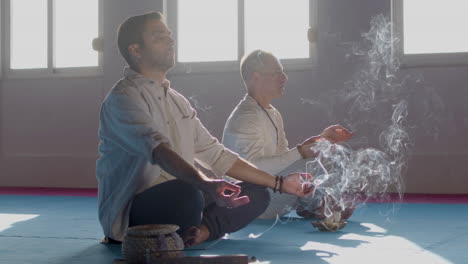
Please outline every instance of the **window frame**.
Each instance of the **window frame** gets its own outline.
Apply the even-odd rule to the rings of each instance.
[[[3,5],[0,7],[1,13],[3,17],[1,25],[2,34],[1,47],[3,48],[1,53],[2,61],[0,68],[3,79],[19,79],[42,78],[47,78],[80,77],[100,76],[103,75],[103,51],[98,51],[98,66],[70,67],[58,68],[54,67],[54,28],[54,6],[55,0],[47,0],[48,19],[47,24],[48,31],[47,42],[47,68],[19,69],[10,69],[11,49],[11,21],[10,4],[11,0],[2,1]],[[103,30],[103,0],[98,0],[98,35],[96,38],[102,40]],[[88,45],[92,46],[91,41]]]
[[[404,54],[404,13],[403,0],[392,0],[392,8],[391,8],[393,27],[392,33],[397,40],[394,44],[394,54],[399,59],[401,67],[420,67],[443,66],[447,66],[468,65],[468,52],[448,53],[437,53],[415,54]]]
[[[245,0],[238,0],[238,8],[237,12],[238,16],[238,58],[234,61],[221,61],[199,62],[179,62],[177,56],[178,50],[176,52],[176,63],[171,72],[177,75],[180,74],[201,73],[216,72],[232,72],[239,71],[239,63],[245,52],[244,41],[244,4]],[[317,41],[311,43],[309,41],[309,58],[289,59],[281,59],[281,62],[285,70],[292,71],[297,71],[310,70],[317,66]],[[178,0],[163,0],[164,11],[168,25],[172,32],[176,43],[178,42],[178,16],[177,12],[178,4]],[[309,27],[317,30],[318,15],[317,8],[318,0],[309,0]],[[304,32],[304,41],[307,41],[307,32]],[[178,49],[178,44],[175,48]]]

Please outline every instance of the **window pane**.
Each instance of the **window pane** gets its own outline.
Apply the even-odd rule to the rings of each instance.
[[[73,67],[98,66],[98,53],[92,49],[92,40],[98,36],[98,14],[99,0],[55,0],[55,67]]]
[[[183,62],[187,62],[226,61],[236,61],[238,56],[237,26],[238,20],[237,16],[238,12],[237,1],[231,0],[178,0],[178,61]]]
[[[290,2],[281,0],[249,0],[245,2],[245,48],[246,54],[256,49],[261,49],[273,52],[278,58],[309,58],[309,44],[307,38],[307,31],[309,27],[309,0],[295,0]]]
[[[11,6],[10,32],[11,38],[10,47],[10,69],[17,69],[47,68],[47,0],[11,0]]]
[[[404,54],[441,53],[468,52],[468,18],[467,14],[468,10],[468,1],[464,0],[405,0],[403,5],[404,19]]]

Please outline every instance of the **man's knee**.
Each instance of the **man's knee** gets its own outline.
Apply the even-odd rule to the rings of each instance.
[[[156,185],[135,197],[133,201],[130,213],[129,226],[147,224],[178,224],[182,229],[193,225],[198,226],[201,220],[201,216],[204,206],[204,199],[200,190],[190,184],[177,180],[173,180]]]
[[[181,181],[177,182],[177,187],[172,191],[176,192],[174,201],[165,201],[172,204],[173,210],[172,214],[170,221],[180,226],[180,232],[184,231],[188,228],[192,226],[199,226],[201,222],[201,219],[204,206],[204,199],[202,193],[199,189],[192,185]]]
[[[268,206],[270,202],[270,195],[266,187],[261,186],[257,185],[251,185],[244,191],[243,191],[242,195],[246,195],[250,198],[250,202],[253,208],[257,211],[258,215],[259,215],[265,211]]]
[[[193,185],[180,181],[178,184],[177,192],[178,192],[176,200],[180,203],[186,204],[187,203],[191,204],[190,207],[194,207],[195,206],[199,211],[203,210],[204,206],[204,199],[201,191]]]

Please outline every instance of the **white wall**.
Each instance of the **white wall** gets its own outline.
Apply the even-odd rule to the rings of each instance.
[[[1,111],[0,118],[0,145],[1,149],[0,164],[0,186],[69,187],[95,188],[97,184],[94,173],[97,156],[97,140],[98,116],[100,104],[106,93],[121,75],[124,63],[119,54],[116,44],[116,30],[118,26],[126,17],[153,10],[163,10],[161,1],[141,0],[137,1],[119,0],[104,0],[104,22],[103,26],[104,48],[104,76],[89,78],[35,79],[9,79],[1,81],[0,107]]]
[[[162,1],[105,0],[104,27],[104,76],[99,78],[19,80],[4,80],[1,84],[0,105],[1,109],[0,130],[1,135],[0,186],[95,187],[94,164],[97,157],[97,133],[99,104],[107,91],[121,75],[123,62],[118,53],[115,42],[117,25],[128,16],[155,9],[161,11]],[[432,87],[440,97],[441,107],[431,113],[438,118],[431,118],[421,105],[429,100],[419,86],[411,87],[414,91],[412,98],[409,117],[411,132],[415,144],[405,178],[407,192],[442,193],[468,193],[468,170],[464,167],[468,160],[468,107],[466,101],[468,97],[468,66],[402,69],[401,75],[424,76],[424,86]],[[301,98],[312,99],[333,98],[333,93],[340,90],[359,68],[358,62],[346,59],[346,48],[344,43],[359,42],[362,32],[368,32],[370,17],[382,13],[388,16],[390,12],[390,1],[357,0],[353,1],[339,0],[319,1],[319,67],[311,71],[288,72],[289,80],[285,97],[274,102],[283,115],[290,145],[294,146],[306,137],[320,132],[325,126],[335,123],[346,124],[347,109],[341,105],[326,105],[319,107],[301,103]],[[244,92],[239,74],[235,72],[211,74],[171,75],[172,86],[188,97],[194,96],[202,107],[208,106],[209,110],[199,109],[199,115],[206,126],[214,135],[220,138],[225,120]],[[366,130],[360,130],[360,135],[366,134]]]

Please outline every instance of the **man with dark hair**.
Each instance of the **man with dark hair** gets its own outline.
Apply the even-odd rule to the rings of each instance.
[[[125,69],[123,78],[117,82],[106,97],[101,107],[99,135],[100,141],[96,172],[99,185],[99,219],[108,242],[118,242],[123,240],[128,227],[149,224],[175,224],[180,227],[179,232],[187,248],[207,240],[215,239],[244,227],[264,211],[270,201],[266,188],[271,188],[278,192],[284,192],[303,197],[312,194],[311,175],[295,173],[282,178],[276,177],[260,170],[227,149],[214,138],[201,123],[187,99],[171,88],[165,74],[174,64],[174,41],[160,13],[148,13],[127,19],[119,28],[118,43],[120,51],[129,66]],[[242,182],[237,185],[220,179],[209,179],[194,167],[195,161],[219,176],[225,174]]]
[[[271,104],[272,100],[283,96],[286,83],[288,79],[280,62],[272,53],[260,50],[256,50],[244,56],[241,62],[240,71],[247,93],[232,112],[225,124],[223,135],[223,144],[228,148],[236,152],[242,157],[251,162],[259,168],[274,175],[284,175],[301,166],[305,169],[305,163],[318,155],[312,148],[315,143],[325,139],[333,143],[349,140],[353,134],[339,125],[334,125],[327,128],[319,135],[310,137],[295,147],[289,148],[284,129],[283,120],[279,111]],[[291,210],[296,209],[298,214],[305,217],[312,217],[325,218],[322,200],[325,194],[317,191],[314,195],[304,198],[286,194],[270,193],[271,201],[269,205],[259,218],[269,219],[288,214]],[[348,218],[352,212],[351,208],[342,213],[343,218]]]

